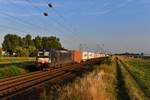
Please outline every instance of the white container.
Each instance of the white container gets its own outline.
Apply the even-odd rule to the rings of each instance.
[[[102,53],[101,52],[100,57],[105,57],[106,55]]]
[[[92,52],[88,52],[88,59],[93,59],[94,57],[94,53]]]
[[[88,52],[87,51],[83,51],[82,54],[82,60],[84,61],[88,60]]]
[[[94,59],[95,58],[99,58],[100,57],[100,53],[95,53]]]

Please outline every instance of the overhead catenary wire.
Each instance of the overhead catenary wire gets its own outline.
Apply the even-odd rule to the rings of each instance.
[[[30,33],[23,30],[17,29],[13,27],[4,25],[0,25],[0,29],[1,28],[9,30],[17,31],[17,32],[22,34],[23,33]]]
[[[62,22],[63,21],[67,28],[67,29],[71,31],[72,35],[71,33],[72,37],[71,35],[72,41],[78,41],[78,40],[80,36],[76,33],[78,33],[76,29],[74,28],[72,24],[68,23],[65,17],[54,7],[53,3],[46,0],[42,0],[44,1],[45,1],[45,2],[50,9],[52,9],[52,10],[61,20],[62,18]],[[67,24],[68,25],[66,25],[66,24]],[[74,39],[75,40],[73,40],[73,39]]]
[[[24,0],[28,3],[32,6],[32,7],[41,12],[42,12],[45,17],[48,17],[49,15],[47,12],[40,8],[36,5],[30,0]],[[52,21],[59,25],[59,26],[63,26],[61,24],[51,17],[51,21]],[[63,32],[59,29],[56,29],[61,32]]]
[[[43,30],[49,31],[47,28],[43,27],[40,25],[31,23],[31,22],[23,20],[22,18],[19,18],[12,15],[8,14],[4,12],[0,12],[3,14],[14,19],[19,21],[24,24],[31,26],[29,27],[34,27],[39,29],[39,28]],[[17,6],[13,1],[9,0],[9,2],[17,7]]]
[[[37,9],[41,12],[42,12],[44,16],[49,16],[49,14],[45,11],[37,6],[30,0],[24,0],[27,2],[33,7]]]
[[[0,13],[2,15],[4,15],[19,22],[25,25],[26,25],[26,27],[32,28],[30,27],[40,28],[42,29],[43,28],[37,25],[24,20],[22,20],[22,19],[9,14],[4,12],[3,11],[2,13],[0,9]],[[35,26],[36,26],[37,27],[35,27]]]
[[[28,23],[25,21],[17,17],[11,15],[4,12],[0,12],[1,15],[6,15],[4,16],[10,17],[10,18],[20,22],[21,23],[27,26],[31,25],[32,27],[33,25],[29,23]],[[1,10],[0,9],[0,11],[1,11]]]
[[[52,3],[48,2],[47,0],[44,0],[47,4],[48,7],[51,8],[56,13],[59,18],[62,19],[65,22],[65,25],[66,25],[67,29],[69,29],[72,33],[77,35],[76,32],[73,31],[77,31],[72,28],[72,25],[68,23],[67,23],[67,21],[61,13],[55,9],[55,8]],[[66,25],[67,24],[67,25]],[[73,30],[72,30],[73,29]]]
[[[50,31],[46,28],[36,24],[31,23],[22,19],[23,18],[16,17],[10,14],[4,12],[0,12],[1,15],[4,15],[12,19],[16,20],[16,21],[21,23],[25,25],[27,26],[25,27],[31,27],[29,28],[33,27],[37,29],[41,29],[45,31],[45,30],[49,32]],[[15,5],[16,7],[16,4],[12,1],[8,0],[11,1],[9,2]],[[0,11],[2,11],[1,9]]]
[[[48,15],[48,16],[45,17],[50,17],[51,21],[52,21],[57,24],[62,28],[71,33],[72,33],[74,39],[76,35],[76,33],[74,33],[71,31],[70,30],[70,29],[58,21],[52,17]],[[26,1],[33,7],[38,10],[42,12],[46,12],[45,11],[37,6],[30,0],[24,0]],[[47,11],[46,13],[48,14]],[[76,39],[75,38],[75,40],[76,40]]]
[[[56,7],[53,7],[53,4],[48,2],[47,0],[48,4],[47,2],[48,7],[52,9],[63,21],[67,24],[69,24],[66,26],[69,26],[72,30],[72,26],[74,25],[68,23],[66,19],[65,17],[64,19],[64,17],[59,11],[54,8]]]

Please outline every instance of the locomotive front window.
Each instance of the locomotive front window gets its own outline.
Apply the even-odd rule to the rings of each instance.
[[[45,51],[45,52],[40,51],[42,52],[38,52],[38,57],[48,57],[49,56],[49,52]]]
[[[43,56],[45,54],[42,52],[38,52],[38,56]]]
[[[44,56],[49,56],[49,52],[44,52]]]

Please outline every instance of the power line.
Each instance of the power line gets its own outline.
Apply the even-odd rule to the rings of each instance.
[[[19,30],[14,28],[14,27],[7,26],[3,25],[0,25],[0,29],[1,28],[9,30],[18,31],[20,33],[29,33],[25,31],[19,29]]]
[[[49,30],[46,27],[43,26],[43,27],[41,25],[37,25],[37,23],[36,24],[28,23],[30,26],[37,26],[37,28],[39,28],[45,31],[45,30],[49,32]],[[11,4],[11,3],[17,7],[19,7],[13,1],[9,0]],[[39,8],[31,2],[33,7],[34,6],[34,8]],[[30,3],[30,0],[26,0],[28,3]],[[19,19],[20,21],[23,21],[23,20]],[[40,9],[40,11],[42,11],[42,9]],[[17,17],[14,17],[18,19]],[[24,21],[25,23],[26,21]],[[32,25],[29,24],[32,24]],[[39,9],[38,9],[39,10]],[[44,33],[44,32],[43,32]],[[56,34],[55,35],[56,35]]]
[[[50,15],[42,9],[37,6],[30,0],[24,0],[27,2],[34,8],[43,13],[44,16],[47,17]],[[62,27],[65,27],[63,25],[53,18],[51,16],[51,21],[55,22],[57,24]],[[60,31],[59,28],[58,30]],[[62,32],[62,31],[61,30],[61,32]]]
[[[63,15],[58,12],[55,8],[54,6],[53,8],[53,4],[48,2],[47,0],[43,0],[47,3],[47,5],[50,9],[51,7],[53,11],[65,22],[66,22],[66,20],[63,16]]]
[[[42,30],[43,27],[37,25],[26,21],[21,19],[22,18],[19,18],[4,12],[0,12],[1,15],[4,15],[11,18],[12,19],[13,19],[27,26],[28,28],[29,26],[31,27],[38,26],[35,28],[41,28]],[[0,9],[0,11],[1,11],[1,10]]]
[[[28,23],[25,21],[17,17],[11,15],[4,12],[0,12],[1,16],[3,14],[4,15],[11,18],[16,20],[28,26],[29,25],[34,26],[32,25],[34,24]],[[1,10],[0,9],[0,11],[1,11]]]
[[[64,17],[59,11],[54,8],[56,7],[53,7],[53,4],[48,2],[47,0],[43,0],[47,3],[47,6],[53,10],[57,15],[58,17],[64,21],[64,25],[65,23],[69,25],[66,25],[67,29],[68,29],[73,33],[74,33],[73,30],[76,31],[73,29],[72,31],[72,25],[68,23],[66,23],[67,21]]]
[[[46,4],[47,3],[47,6],[52,9],[52,11],[54,11],[59,18],[62,19],[64,23],[63,24],[65,24],[65,29],[68,30],[72,33],[72,38],[74,38],[75,41],[77,41],[80,36],[77,34],[78,33],[76,29],[74,29],[72,24],[66,23],[67,21],[64,17],[53,5],[53,4],[46,0],[44,0]],[[66,23],[66,24],[65,23]],[[66,25],[67,24],[67,25]]]
[[[43,29],[44,31],[46,31],[44,30],[49,31],[47,28],[40,26],[42,25],[38,25],[36,24],[38,23],[34,24],[24,21],[26,23],[31,24],[30,27],[32,24],[32,27],[35,26],[38,28]],[[19,7],[14,3],[15,2],[10,0],[8,1],[14,5],[14,6]],[[31,2],[28,0],[27,0],[27,1]],[[19,19],[16,17],[15,17],[15,18]],[[21,20],[21,19],[20,18],[20,20]]]
[[[76,34],[71,31],[70,30],[69,28],[65,26],[61,23],[59,22],[55,19],[48,15],[48,13],[44,11],[33,3],[32,2],[31,0],[24,0],[26,1],[33,7],[37,9],[38,11],[40,9],[41,12],[45,12],[46,15],[47,13],[46,17],[50,17],[52,21],[59,25],[60,27],[64,27],[62,28],[64,29],[71,32],[73,34],[73,36],[76,36],[74,35]],[[45,15],[44,14],[44,16],[45,16]],[[74,38],[75,37],[73,37],[73,38]]]
[[[41,11],[42,13],[43,11],[43,10],[39,8],[39,7],[32,3],[32,1],[28,0],[24,0],[27,2],[35,8]]]
[[[60,12],[56,10],[52,5],[52,4],[49,3],[48,6],[49,8],[53,8],[52,9],[57,15],[58,17],[59,15],[60,19],[62,19],[64,21],[64,25],[65,23],[69,25],[66,25],[66,26],[69,30],[74,33],[73,30],[76,31],[73,29],[72,31],[72,25],[68,23],[66,19],[64,18],[62,14],[58,13]],[[70,28],[71,29],[69,29],[69,28]]]

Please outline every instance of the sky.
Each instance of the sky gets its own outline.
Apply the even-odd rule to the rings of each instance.
[[[115,53],[128,52],[132,52],[137,53],[142,52],[150,54],[150,0],[0,0],[0,43],[2,43],[4,36],[9,33],[16,34],[23,36],[27,34],[32,34],[33,38],[38,35],[43,36],[55,36],[59,37],[64,47],[70,49],[79,49],[81,43],[87,45],[83,47],[87,47],[91,50],[97,49],[97,45],[100,45],[100,47],[111,51]],[[48,7],[47,3],[51,3],[53,6],[53,8]],[[43,13],[44,12],[48,13],[48,16],[44,16]]]

